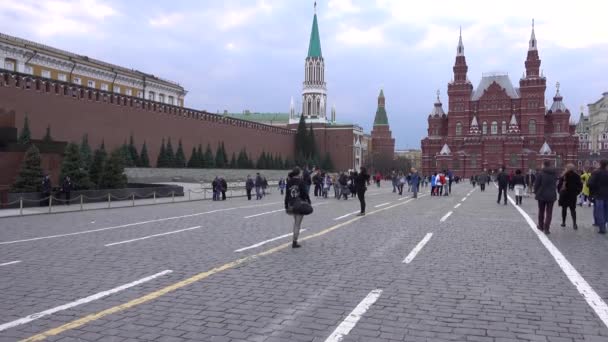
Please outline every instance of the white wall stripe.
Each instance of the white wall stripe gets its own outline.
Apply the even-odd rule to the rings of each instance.
[[[52,235],[33,238],[18,240],[0,242],[0,245],[12,244],[17,243],[26,242],[70,236],[93,233],[103,231],[124,228],[151,223],[161,222],[190,217],[194,217],[214,213],[233,210],[265,206],[277,204],[282,202],[272,202],[264,204],[219,209],[198,213],[185,215],[170,217],[158,219],[143,221],[120,225],[96,229],[77,232],[71,233]]]
[[[416,256],[422,249],[431,238],[433,234],[434,233],[427,233],[425,236],[415,247],[406,257],[402,262],[403,263],[409,264]]]
[[[293,233],[288,233],[290,234],[285,234],[277,237],[266,240],[255,244],[235,250],[234,252],[240,252],[251,249],[259,247],[270,242],[285,238],[293,235]],[[306,229],[301,229],[300,232],[302,232],[306,231]]]
[[[449,216],[451,216],[453,212],[454,211],[450,211],[444,215],[440,220],[440,222],[445,222]]]
[[[105,245],[106,247],[123,244],[152,238],[161,236],[174,234],[182,232],[201,228],[201,226],[194,226],[196,227],[192,227],[163,233],[155,234],[138,238],[111,243]]]
[[[507,196],[512,205],[524,218],[530,228],[553,257],[561,269],[594,311],[607,328],[608,326],[608,306],[598,294],[566,258],[555,246],[545,234],[536,228],[536,224],[524,210],[517,206],[511,196]]]
[[[348,335],[350,331],[354,328],[357,323],[370,307],[375,303],[382,293],[382,289],[375,289],[368,294],[357,306],[344,320],[333,332],[324,342],[337,342],[342,341],[344,337]]]
[[[127,284],[83,298],[77,300],[60,306],[43,311],[0,325],[0,331],[15,327],[52,314],[61,311],[69,309],[79,305],[85,304],[135,286],[149,281],[172,272],[171,270],[166,270],[150,276],[149,276]]]

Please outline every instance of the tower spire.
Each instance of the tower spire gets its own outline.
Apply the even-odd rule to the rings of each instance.
[[[310,38],[309,45],[308,53],[308,57],[315,57],[319,58],[322,57],[320,38],[318,27],[316,11],[316,1],[314,4],[314,14],[313,21]]]
[[[464,56],[464,48],[462,40],[462,29],[460,25],[459,36],[459,40],[457,50],[457,56]]]
[[[537,50],[537,43],[535,35],[534,27],[535,23],[534,24],[534,19],[532,19],[532,30],[530,39],[529,44],[529,51],[532,51]]]

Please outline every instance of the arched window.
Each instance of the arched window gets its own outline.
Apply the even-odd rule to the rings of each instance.
[[[554,133],[560,133],[561,129],[561,124],[559,123],[555,123],[554,126]]]
[[[482,134],[487,134],[487,122],[484,121],[482,124]]]
[[[506,121],[502,121],[501,133],[504,134],[508,133],[507,132],[507,125]]]
[[[312,114],[312,102],[310,98],[307,101],[307,113],[305,114],[310,115]]]
[[[494,120],[491,124],[491,134],[495,135],[496,134],[498,133],[498,123],[495,121]]]
[[[533,120],[529,120],[528,126],[528,130],[529,134],[536,134],[536,121],[532,119]]]
[[[456,136],[458,136],[462,135],[462,124],[461,122],[457,122],[456,125],[456,132],[455,130]]]

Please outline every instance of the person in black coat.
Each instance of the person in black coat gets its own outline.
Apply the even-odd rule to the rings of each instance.
[[[501,198],[503,194],[504,196],[504,205],[507,205],[507,188],[509,183],[509,179],[508,176],[505,171],[505,167],[504,166],[500,168],[500,171],[497,176],[498,190],[498,196],[497,203],[500,204]]]
[[[250,175],[248,175],[247,178],[245,185],[246,193],[248,200],[251,200],[251,194],[252,190],[254,187],[254,182]]]
[[[299,214],[295,214],[291,209],[298,198],[303,201],[311,203],[310,197],[306,190],[306,183],[300,176],[301,172],[300,168],[296,167],[288,174],[288,178],[286,184],[285,200],[284,201],[285,209],[288,215],[292,215],[294,218],[293,235],[292,248],[297,248],[301,247],[297,242],[299,235],[302,221],[304,216]]]
[[[42,181],[41,192],[42,190],[42,195],[43,199],[40,204],[42,206],[48,206],[49,204],[49,197],[51,196],[52,190],[52,186],[50,176],[47,174],[45,174]]]
[[[226,200],[227,183],[225,179],[223,177],[221,178],[220,179],[220,188],[222,196],[222,199],[223,201]]]
[[[365,194],[367,187],[370,183],[370,177],[367,172],[365,167],[361,167],[359,173],[355,177],[354,182],[355,188],[360,204],[361,210],[359,216],[365,216],[366,205],[365,198]]]
[[[591,197],[594,198],[594,217],[599,228],[599,234],[606,234],[606,222],[608,218],[608,161],[602,160],[600,163],[600,168],[593,172],[588,182]]]
[[[559,190],[559,198],[558,203],[562,208],[562,222],[561,227],[566,227],[565,223],[567,214],[568,207],[570,211],[573,223],[573,229],[578,230],[576,218],[576,205],[578,196],[582,190],[583,185],[580,176],[575,171],[575,166],[572,164],[567,164],[564,172],[560,178],[557,187]]]
[[[550,228],[552,216],[553,205],[557,198],[556,184],[558,179],[556,170],[551,167],[551,162],[547,160],[543,164],[544,167],[536,178],[534,186],[535,199],[538,201],[538,223],[537,228],[546,234],[550,234]]]
[[[516,170],[515,175],[512,177],[511,182],[515,192],[516,205],[520,205],[522,204],[525,186],[525,182],[524,177],[521,173],[522,173],[520,169]]]
[[[73,186],[73,185],[69,176],[65,176],[63,181],[62,184],[61,189],[65,196],[65,200],[67,205],[71,204],[70,203],[71,197],[71,193]]]

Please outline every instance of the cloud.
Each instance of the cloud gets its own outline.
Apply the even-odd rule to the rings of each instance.
[[[375,46],[384,45],[387,41],[382,27],[378,26],[367,28],[361,28],[349,25],[343,25],[336,34],[336,40],[341,43],[350,46]]]
[[[155,27],[173,27],[181,22],[184,18],[184,13],[171,13],[169,14],[163,14],[148,20],[149,25]]]
[[[599,45],[608,44],[608,28],[605,24],[605,11],[595,10],[571,1],[561,0],[552,1],[550,5],[542,1],[513,0],[508,2],[499,3],[482,0],[471,0],[464,3],[445,0],[409,2],[398,0],[376,0],[376,6],[390,15],[390,19],[393,24],[404,26],[413,26],[427,29],[426,39],[439,39],[428,36],[432,30],[438,31],[441,26],[445,29],[451,28],[455,30],[461,24],[465,30],[468,26],[475,26],[478,33],[497,28],[504,28],[494,39],[512,42],[518,46],[526,45],[530,34],[530,23],[532,18],[536,18],[536,27],[537,37],[541,48],[543,44],[573,49],[592,47]],[[491,37],[465,36],[465,40],[480,44]],[[434,44],[425,44],[430,47]]]
[[[80,0],[76,1],[62,0],[44,1],[22,0],[20,1],[2,1],[2,8],[0,12],[0,22],[10,24],[3,29],[12,28],[16,25],[23,25],[24,29],[37,36],[43,38],[61,35],[95,35],[100,36],[102,31],[101,27],[107,18],[119,15],[116,9],[104,3],[94,0]]]
[[[325,18],[332,19],[330,18],[340,17],[345,15],[358,13],[361,11],[361,7],[354,5],[352,0],[330,0],[327,5],[328,10]]]

